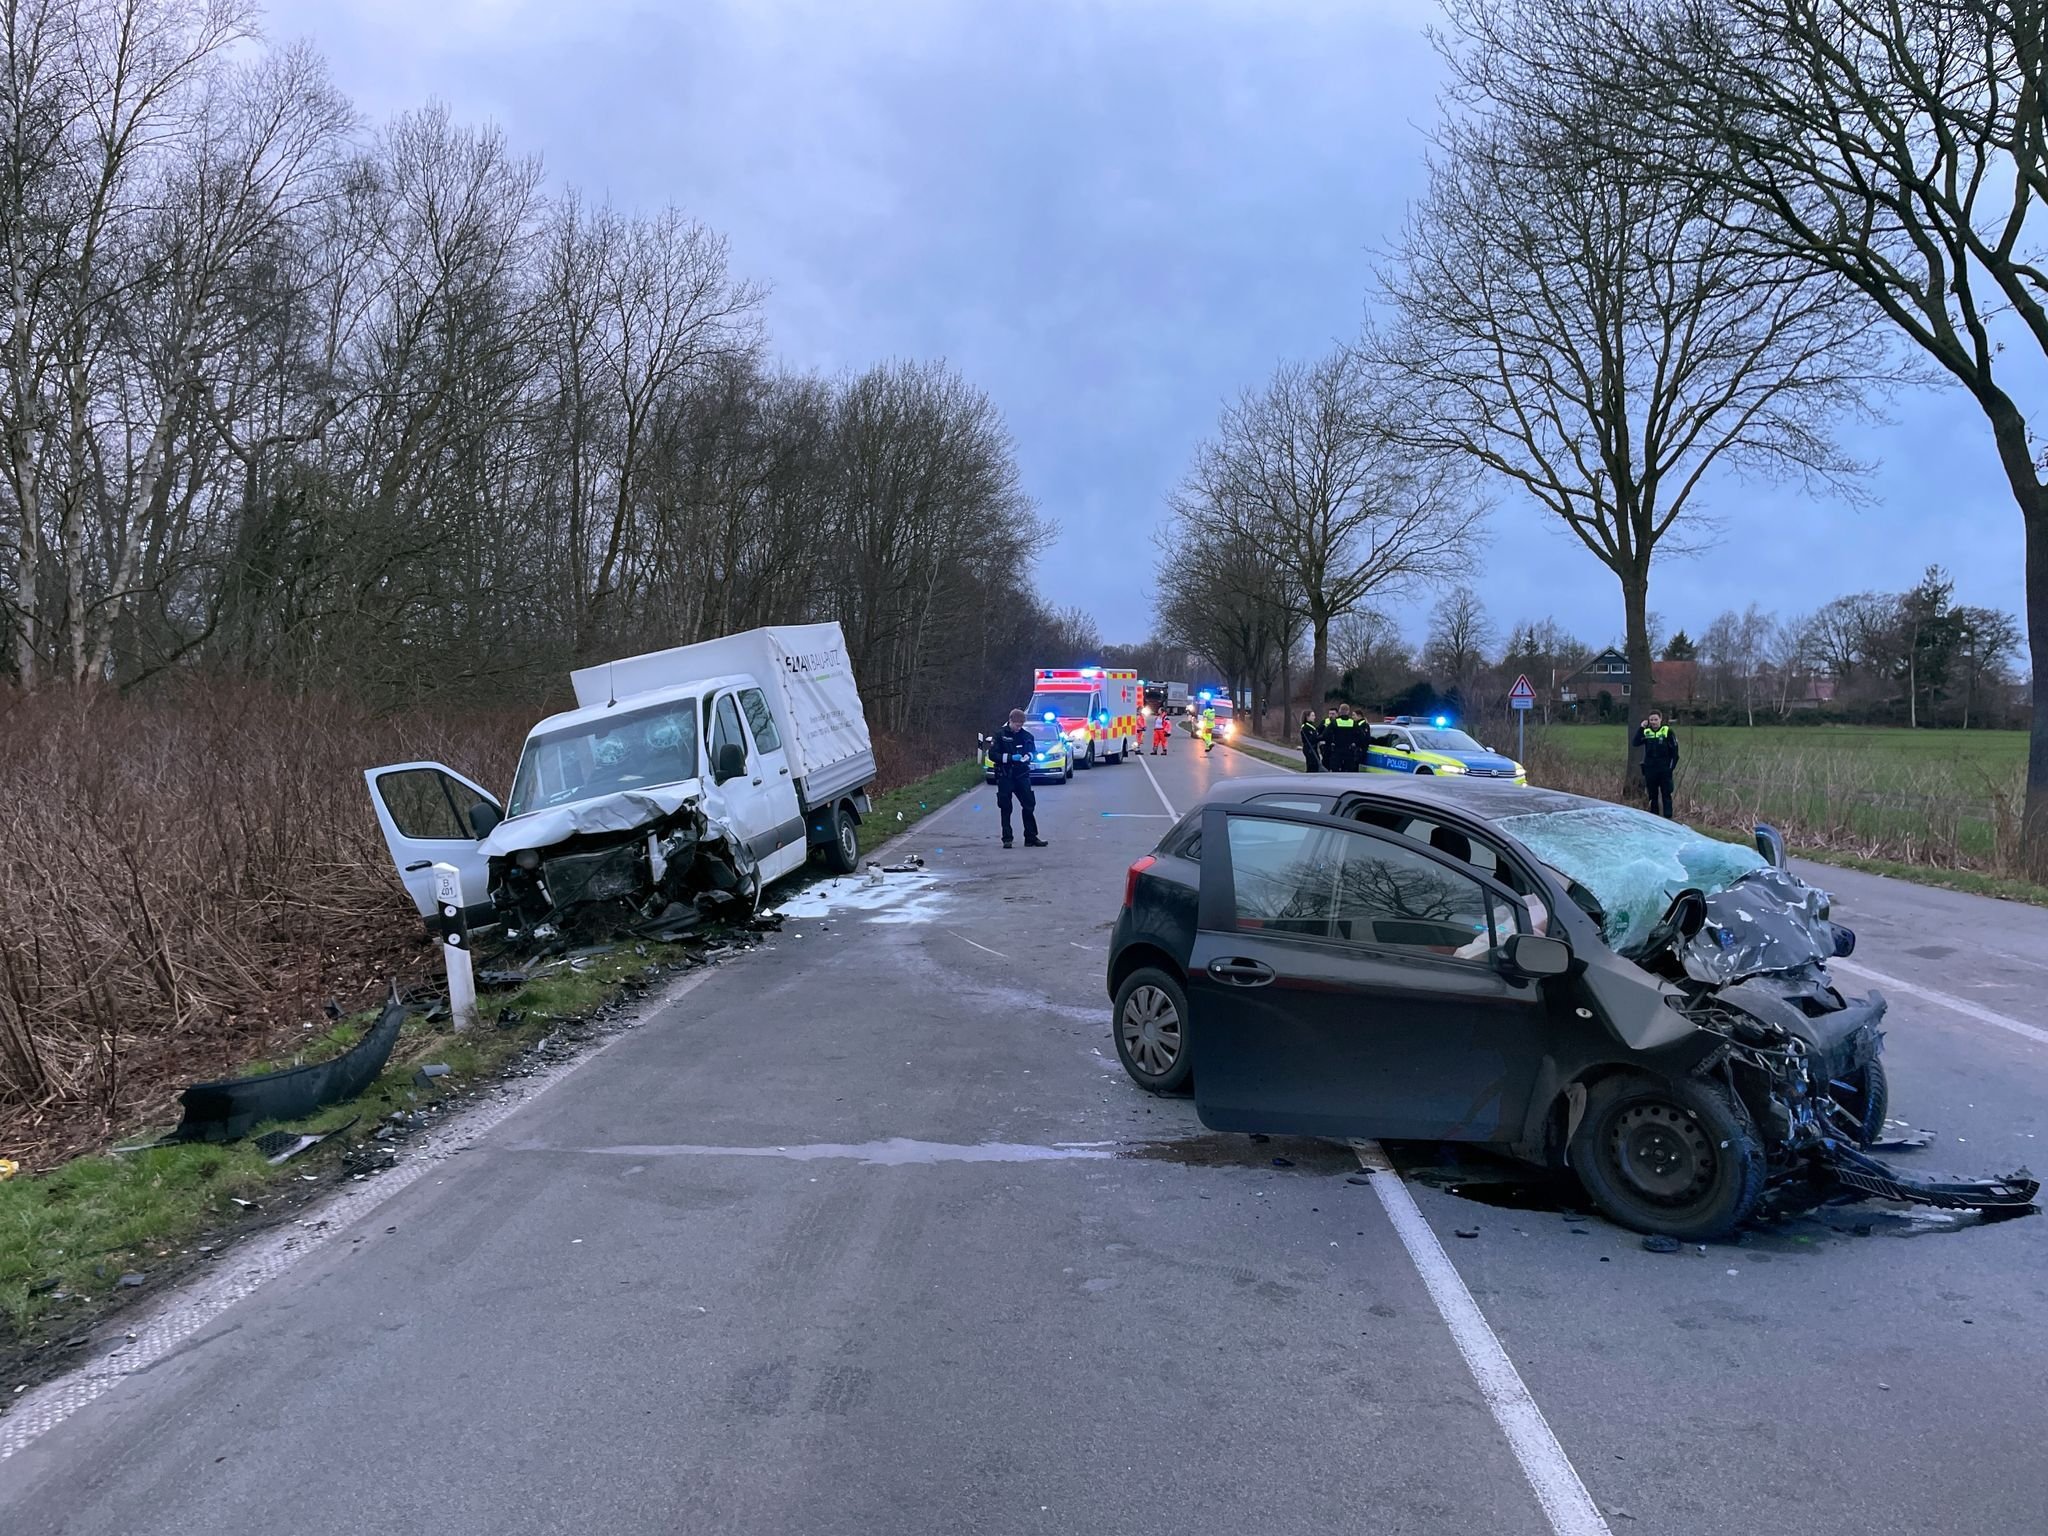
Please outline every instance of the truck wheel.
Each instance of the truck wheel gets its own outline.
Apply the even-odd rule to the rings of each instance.
[[[1763,1194],[1767,1168],[1766,1152],[1748,1115],[1724,1088],[1700,1081],[1625,1074],[1595,1084],[1569,1151],[1569,1161],[1594,1204],[1612,1220],[1637,1231],[1695,1241],[1726,1236],[1753,1213]]]
[[[1092,769],[1096,764],[1096,743],[1090,742],[1086,755],[1079,766],[1084,769]]]
[[[1074,765],[1070,755],[1067,760],[1062,781],[1064,783],[1070,783],[1073,777],[1074,771]]]
[[[859,870],[859,846],[856,820],[842,803],[834,806],[829,814],[828,827],[829,839],[820,849],[826,869],[844,876],[855,873]]]

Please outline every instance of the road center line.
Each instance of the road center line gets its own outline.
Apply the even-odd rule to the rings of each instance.
[[[1177,820],[1179,815],[1156,778],[1148,764],[1142,756],[1137,758],[1160,801],[1168,815]]]
[[[1842,959],[1829,961],[1830,969],[1848,973],[1988,1025],[2005,1030],[2040,1045],[2048,1046],[2048,1030],[2032,1025],[1966,1000]]]
[[[1556,1536],[1611,1536],[1610,1528],[1470,1292],[1446,1254],[1406,1186],[1376,1142],[1354,1140],[1353,1147],[1388,1218],[1400,1238]]]

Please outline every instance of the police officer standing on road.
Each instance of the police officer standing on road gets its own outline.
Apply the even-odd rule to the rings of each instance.
[[[1040,839],[1035,812],[1035,793],[1031,785],[1031,770],[1036,748],[1035,739],[1025,727],[1025,712],[1021,709],[1012,709],[1007,725],[997,731],[990,749],[994,769],[1003,848],[1013,847],[1012,798],[1021,805],[1026,847],[1041,848],[1049,845]]]
[[[1673,817],[1673,782],[1680,751],[1672,726],[1665,723],[1659,711],[1652,708],[1634,733],[1630,745],[1642,748],[1641,770],[1650,812],[1669,818]]]
[[[1330,754],[1330,771],[1349,773],[1358,772],[1360,767],[1359,732],[1358,723],[1350,705],[1344,702],[1339,707],[1330,731],[1332,746]]]
[[[1323,742],[1313,710],[1304,713],[1300,730],[1300,737],[1306,772],[1313,773],[1324,771],[1321,756]]]

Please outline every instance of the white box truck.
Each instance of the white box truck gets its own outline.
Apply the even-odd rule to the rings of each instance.
[[[513,933],[655,922],[713,891],[753,904],[767,885],[803,867],[813,850],[833,870],[850,874],[858,865],[857,827],[868,810],[875,765],[869,728],[838,623],[765,628],[580,669],[571,674],[578,707],[543,720],[530,731],[505,802],[443,764],[415,761],[365,770],[374,810],[403,883],[424,917],[436,912],[431,865],[452,863],[462,874],[464,906],[472,922],[502,922]]]

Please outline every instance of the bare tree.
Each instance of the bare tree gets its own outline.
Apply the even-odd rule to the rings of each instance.
[[[1434,676],[1456,690],[1462,703],[1470,709],[1475,686],[1495,638],[1493,627],[1477,592],[1469,583],[1460,583],[1449,590],[1437,603],[1423,654],[1424,663]]]
[[[1431,165],[1429,184],[1379,282],[1395,318],[1367,338],[1371,356],[1410,393],[1404,418],[1417,446],[1464,456],[1515,486],[1561,522],[1619,579],[1634,720],[1655,700],[1649,590],[1654,556],[1700,530],[1702,488],[1715,470],[1798,476],[1840,487],[1855,473],[1819,425],[1830,412],[1856,399],[1871,362],[1856,346],[1852,308],[1840,290],[1789,259],[1769,260],[1724,241],[1725,196],[1677,174],[1654,174],[1589,149],[1580,125],[1613,99],[1553,68],[1544,36],[1519,37],[1517,50],[1491,50],[1493,35],[1514,32],[1518,16],[1509,0],[1463,0],[1453,13],[1471,42],[1445,50],[1458,86]]]
[[[1198,455],[1193,477],[1211,504],[1256,509],[1264,539],[1287,574],[1310,632],[1311,697],[1322,697],[1328,677],[1331,622],[1370,599],[1397,596],[1420,582],[1439,581],[1468,567],[1482,514],[1469,497],[1464,467],[1449,456],[1411,453],[1390,418],[1391,401],[1358,351],[1344,347],[1312,363],[1283,363],[1261,390],[1248,391],[1223,413],[1217,438]]]
[[[2020,857],[2025,873],[2048,879],[2048,466],[2026,398],[2048,345],[2048,268],[2038,212],[2048,194],[2048,49],[2040,6],[1967,0],[1903,0],[1873,7],[1841,0],[1520,0],[1521,21],[1479,29],[1488,46],[1528,58],[1539,52],[1559,71],[1600,86],[1611,111],[1582,125],[1589,148],[1629,165],[1670,163],[1718,189],[1724,244],[1795,261],[1858,294],[1863,314],[1956,381],[1983,410],[2023,526],[2034,701]],[[1654,133],[1611,131],[1647,119]]]

